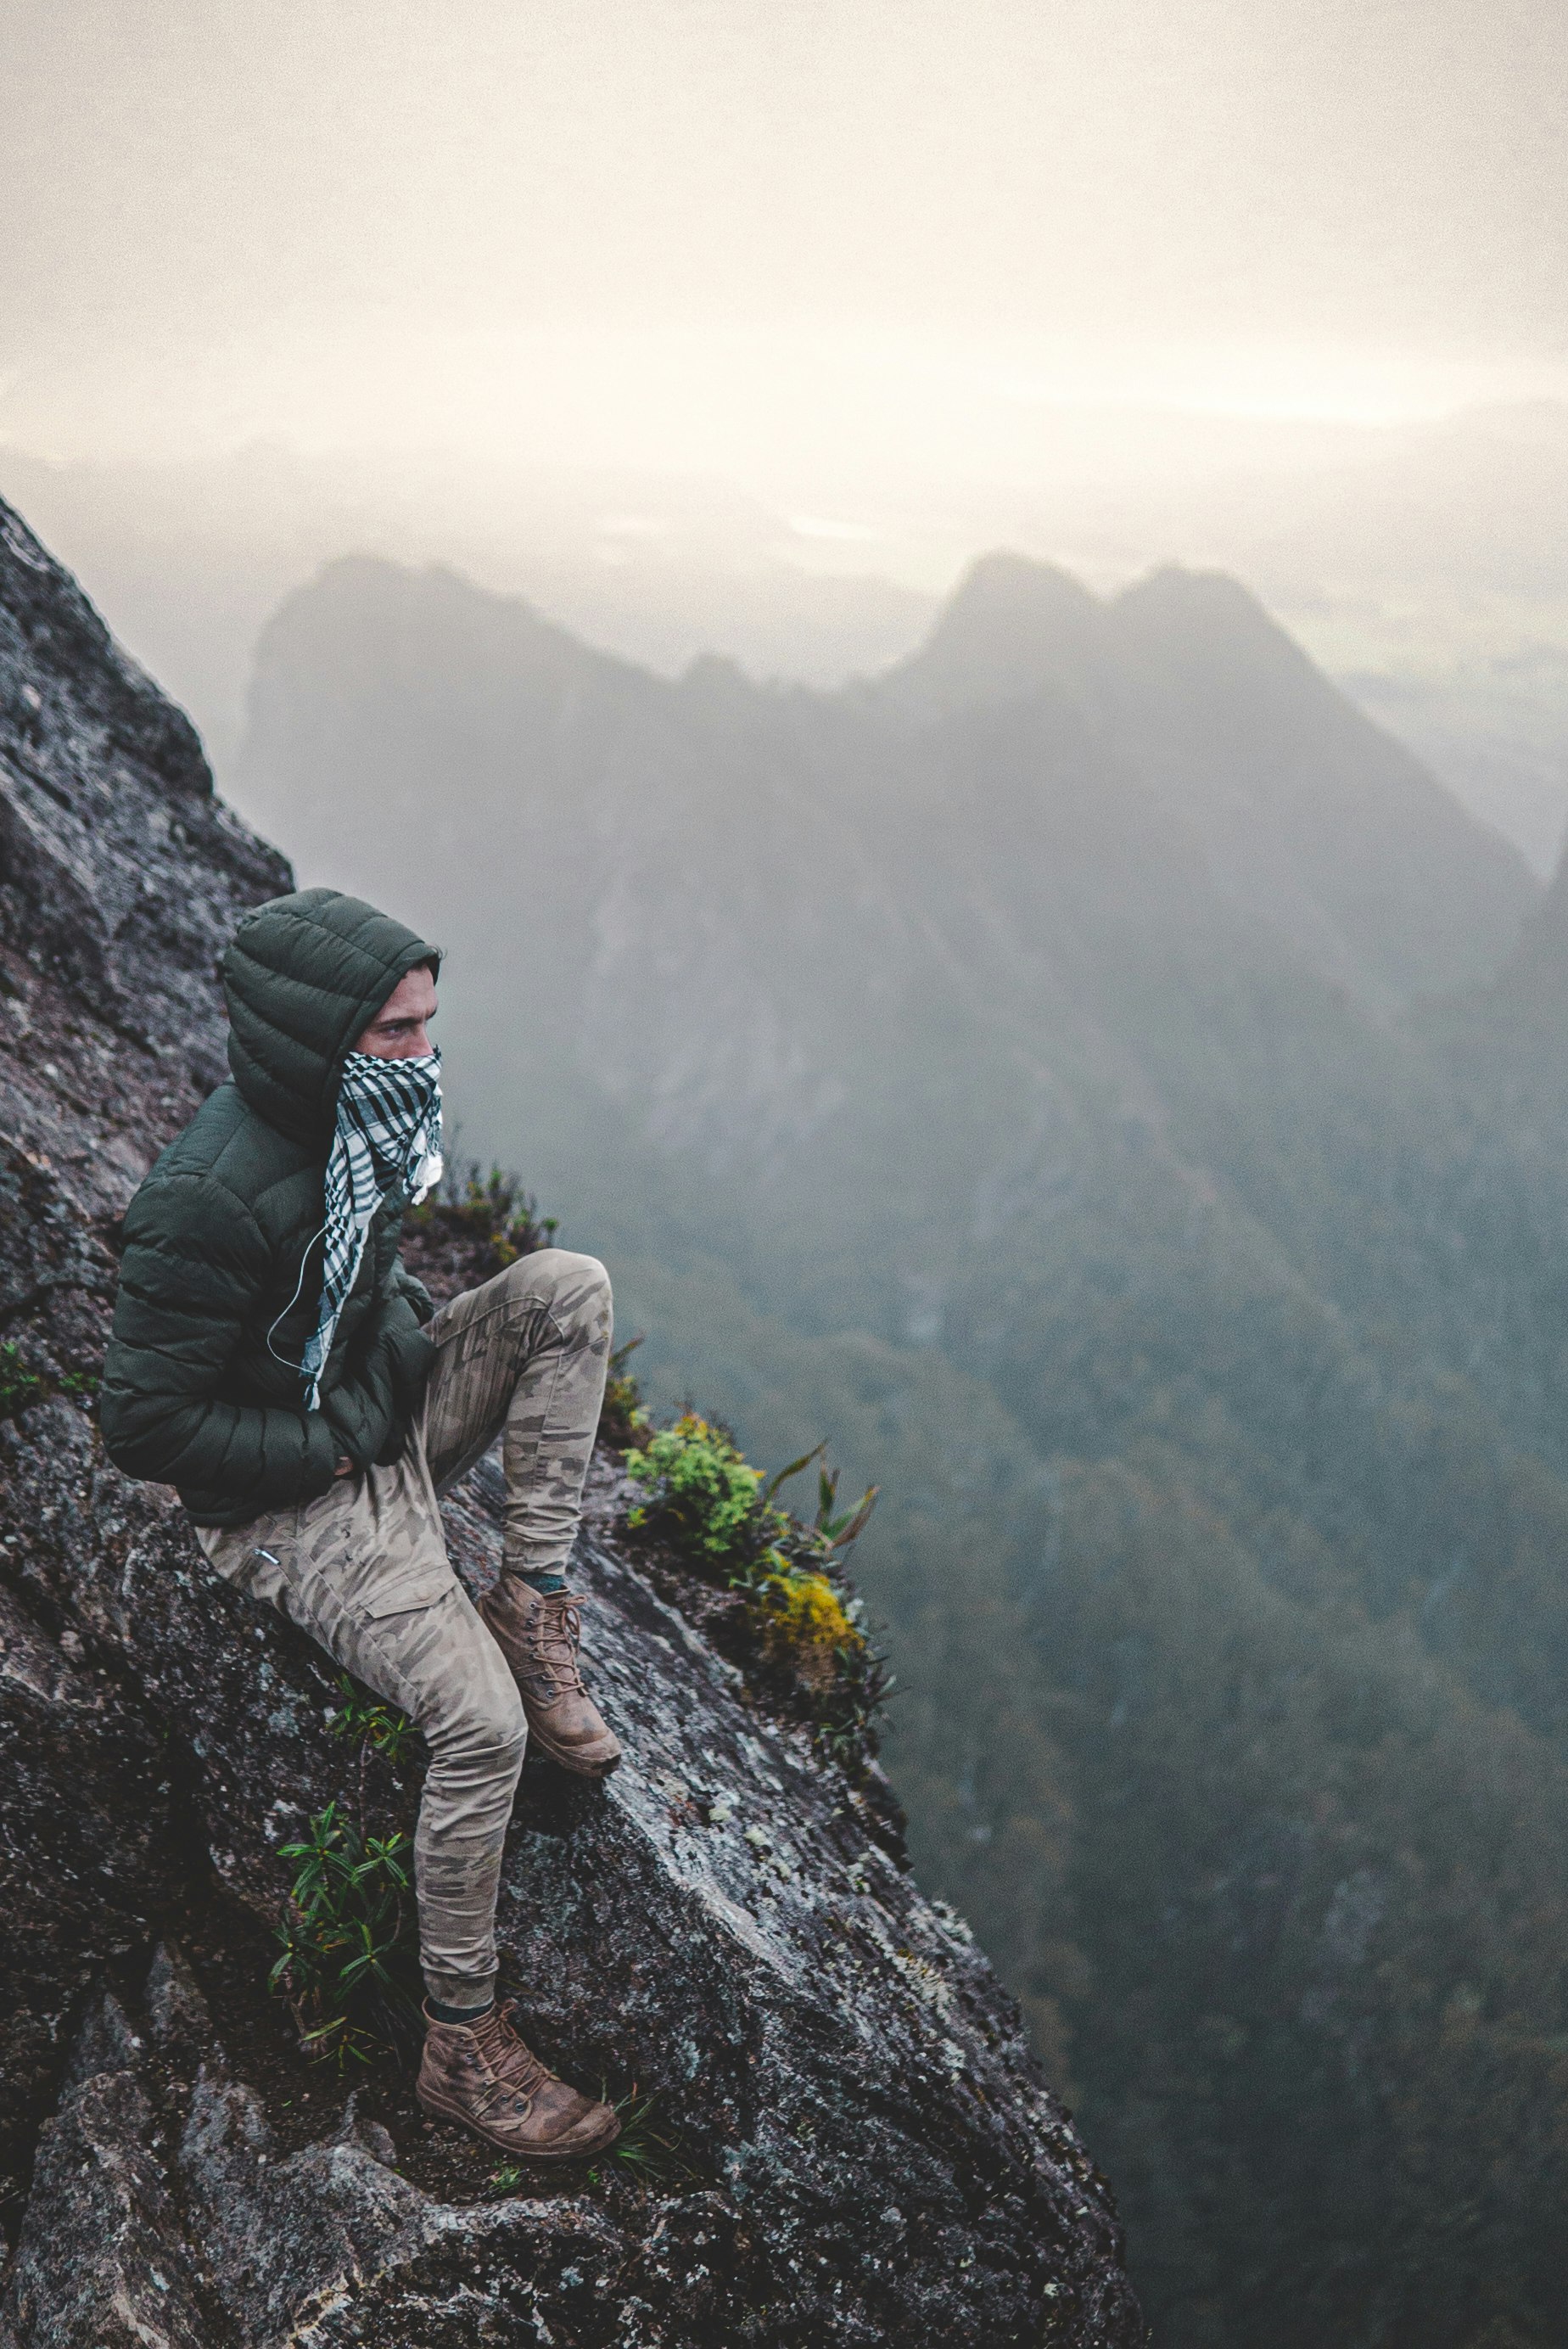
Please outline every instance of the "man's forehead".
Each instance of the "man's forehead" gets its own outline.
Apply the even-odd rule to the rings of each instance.
[[[428,966],[419,964],[405,975],[381,1009],[377,1018],[382,1019],[419,1009],[429,1010],[436,999],[435,979]]]

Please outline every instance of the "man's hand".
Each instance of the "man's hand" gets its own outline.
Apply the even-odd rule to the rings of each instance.
[[[354,1462],[348,1457],[340,1457],[335,1464],[334,1474],[338,1479],[354,1472]]]

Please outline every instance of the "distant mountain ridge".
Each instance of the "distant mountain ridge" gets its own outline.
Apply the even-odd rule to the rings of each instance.
[[[882,700],[926,718],[1034,703],[1042,750],[1063,722],[1075,718],[1110,774],[1139,777],[1163,809],[1193,827],[1213,882],[1234,905],[1278,926],[1311,968],[1377,1001],[1477,977],[1485,963],[1462,964],[1466,951],[1491,958],[1535,894],[1517,854],[1478,825],[1413,757],[1345,697],[1235,580],[1166,567],[1101,604],[1061,572],[1001,554],[975,564],[920,651],[879,683]]]
[[[445,560],[493,587],[528,595],[584,636],[669,674],[706,648],[727,654],[755,674],[834,683],[902,657],[934,617],[937,600],[910,581],[948,575],[976,549],[1023,534],[1037,555],[1068,548],[1098,577],[1119,577],[1171,554],[1249,580],[1321,664],[1545,874],[1555,864],[1568,791],[1568,661],[1563,649],[1559,514],[1568,461],[1568,407],[1552,403],[1485,409],[1387,429],[1057,410],[1048,439],[1060,471],[1052,490],[954,492],[929,481],[858,505],[838,541],[830,491],[815,523],[729,481],[533,465],[521,449],[516,468],[336,449],[313,457],[264,444],[157,462],[47,462],[0,447],[0,486],[72,564],[116,631],[195,718],[227,784],[232,779],[252,649],[269,612],[329,559],[360,547],[411,563]]]
[[[1233,582],[1164,573],[1105,606],[1045,567],[1002,556],[978,564],[918,654],[870,684],[833,695],[765,686],[699,663],[676,684],[587,648],[516,600],[485,595],[449,574],[349,560],[284,605],[262,638],[241,780],[257,819],[298,843],[302,869],[324,876],[348,860],[369,885],[417,893],[436,926],[472,917],[471,871],[502,854],[529,874],[547,844],[552,889],[500,958],[528,1000],[547,1002],[557,1035],[574,1030],[597,1076],[724,1147],[749,1133],[769,1153],[781,1124],[802,1134],[860,1076],[853,1045],[885,1052],[877,1014],[924,995],[973,953],[1007,962],[1063,1016],[1105,1027],[1107,957],[1151,980],[1196,935],[1247,965],[1294,966],[1376,1011],[1485,976],[1501,961],[1536,891],[1522,862],[1350,706]],[[617,1069],[614,1007],[633,984],[645,1011],[635,1068]],[[746,997],[748,1034],[720,1033],[707,1009],[695,1056],[690,1009]],[[738,1111],[721,1133],[697,1097],[708,1080]],[[435,853],[408,860],[393,833],[418,822]],[[854,915],[848,936],[821,895],[827,873]],[[867,1005],[857,975],[863,961],[876,968],[876,1004]]]

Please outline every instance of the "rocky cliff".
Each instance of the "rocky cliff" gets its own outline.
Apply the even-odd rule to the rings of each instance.
[[[90,1403],[114,1278],[117,1222],[141,1173],[222,1070],[214,957],[241,907],[289,885],[286,866],[215,802],[197,740],[8,509],[0,506],[0,2174],[7,2260],[0,2317],[3,2349],[513,2344],[1140,2343],[1110,2194],[1033,2064],[1011,2004],[959,1918],[920,1897],[876,1789],[827,1764],[704,1639],[624,1535],[625,1480],[613,1450],[599,1454],[579,1561],[593,1679],[628,1754],[607,1787],[581,1786],[531,1761],[520,1795],[503,1893],[502,1941],[534,2041],[573,2077],[658,2100],[660,2158],[539,2183],[418,2115],[399,2066],[311,2064],[265,1979],[290,1871],[278,1848],[344,1789],[352,1752],[331,1730],[341,1695],[324,1658],[208,1573],[170,1494],[125,1483],[103,1458]],[[497,1472],[483,1463],[449,1505],[453,1555],[476,1586],[495,1570]],[[374,1762],[372,1796],[403,1816],[417,1792],[413,1764]]]

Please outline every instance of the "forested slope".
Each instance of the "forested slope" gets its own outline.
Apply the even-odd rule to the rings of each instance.
[[[471,1143],[516,1162],[611,1264],[654,1368],[725,1402],[756,1452],[781,1460],[827,1431],[888,1489],[864,1568],[906,1685],[890,1752],[927,1879],[964,1902],[1072,2078],[1127,2197],[1134,2261],[1163,2337],[1176,2344],[1548,2344],[1568,2324],[1555,2243],[1564,2177],[1568,1792],[1568,1454],[1563,1446],[1568,1092],[1556,1072],[1553,1009],[1568,989],[1568,917],[1410,759],[1349,707],[1233,582],[1164,573],[1106,605],[1057,574],[1002,557],[980,566],[913,660],[842,695],[758,687],[719,662],[665,685],[449,576],[344,564],[283,610],[262,647],[245,771],[252,802],[318,876],[363,887],[452,943],[443,1019]]]

